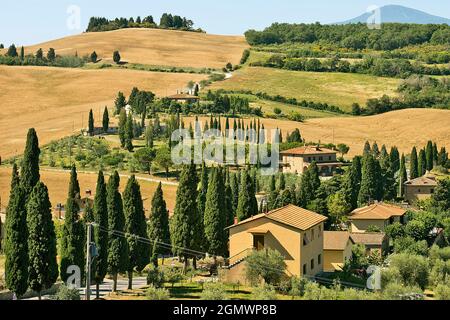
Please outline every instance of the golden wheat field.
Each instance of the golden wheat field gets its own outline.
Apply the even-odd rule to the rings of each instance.
[[[99,114],[107,104],[112,110],[117,91],[121,91],[128,95],[135,86],[143,90],[150,90],[159,96],[169,95],[184,87],[189,80],[198,81],[205,79],[205,75],[173,73],[158,73],[129,70],[92,70],[39,67],[14,67],[0,66],[0,129],[0,156],[4,159],[9,156],[22,154],[28,128],[35,127],[39,137],[41,145],[70,134],[87,125],[88,112],[92,107],[96,121],[99,125],[101,121]]]
[[[26,53],[34,53],[41,47],[45,52],[50,48],[54,48],[59,55],[73,55],[77,52],[79,56],[89,55],[95,50],[99,58],[107,61],[112,60],[113,51],[118,50],[124,62],[180,67],[209,68],[223,68],[228,62],[238,64],[243,52],[248,46],[243,36],[231,36],[213,35],[202,33],[152,29],[137,29],[131,28],[105,32],[85,33],[78,35],[63,38],[24,48]]]
[[[299,128],[304,138],[309,142],[336,143],[334,144],[344,143],[350,146],[349,156],[361,154],[366,141],[377,142],[380,147],[383,143],[388,147],[397,146],[402,153],[409,154],[413,146],[424,147],[429,139],[435,141],[439,147],[444,146],[450,150],[450,111],[434,109],[406,109],[368,117],[337,117],[312,119],[302,123],[290,121],[269,119],[260,119],[261,123],[268,129],[280,128],[285,138],[287,133]],[[196,119],[192,118],[184,118],[187,125]],[[201,122],[209,121],[209,117],[202,117]],[[251,119],[246,119],[247,124]]]
[[[59,203],[64,204],[67,199],[68,187],[70,175],[70,172],[50,171],[40,170],[41,179],[47,186],[49,190],[50,200],[54,208]],[[5,167],[0,167],[0,187],[1,207],[5,208],[9,198],[11,174],[11,168]],[[141,187],[141,191],[144,202],[146,213],[148,215],[151,208],[151,201],[154,193],[158,185],[156,182],[151,182],[138,180]],[[78,172],[78,178],[83,195],[86,190],[91,190],[94,197],[96,186],[97,176],[98,175]],[[172,213],[175,206],[176,186],[170,185],[163,185],[163,191],[168,210]],[[125,188],[128,179],[125,177],[121,177],[121,183],[120,187],[122,193]]]

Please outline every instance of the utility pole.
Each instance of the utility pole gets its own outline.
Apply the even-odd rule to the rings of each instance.
[[[86,296],[86,300],[90,300],[90,294],[91,274],[91,248],[92,224],[88,222],[87,227],[87,240],[86,261],[86,293],[85,291]]]

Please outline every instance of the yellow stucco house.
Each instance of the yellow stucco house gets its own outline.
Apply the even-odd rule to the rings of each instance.
[[[230,267],[227,271],[227,281],[245,283],[245,258],[254,250],[275,249],[285,257],[285,262],[287,266],[287,275],[304,276],[302,275],[313,276],[323,270],[324,223],[327,219],[326,217],[311,211],[292,205],[254,216],[227,228],[229,232]]]
[[[363,233],[367,231],[369,227],[374,226],[379,228],[384,233],[387,226],[396,222],[405,223],[405,218],[406,210],[400,207],[384,203],[377,203],[361,208],[354,210],[349,218],[351,225],[351,233]]]
[[[306,169],[314,162],[318,165],[320,176],[332,176],[338,167],[339,167],[343,164],[337,161],[337,152],[333,150],[319,147],[317,146],[304,146],[284,151],[280,153],[280,161],[283,169],[283,173],[303,174]]]
[[[404,184],[404,190],[405,200],[412,204],[420,200],[425,200],[431,198],[438,184],[437,183],[434,176],[429,175],[406,181]]]
[[[352,248],[355,243],[350,236],[350,233],[346,231],[324,231],[324,255],[324,272],[330,272],[341,271],[346,261],[349,261],[352,257]]]

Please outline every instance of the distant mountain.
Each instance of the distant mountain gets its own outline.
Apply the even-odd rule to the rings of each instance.
[[[380,13],[381,23],[403,23],[426,24],[446,24],[450,25],[450,19],[432,15],[422,11],[398,5],[388,5],[380,8]],[[343,22],[337,23],[338,24],[365,23],[372,17],[374,13],[368,12],[357,17]]]

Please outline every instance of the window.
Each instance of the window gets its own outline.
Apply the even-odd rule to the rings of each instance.
[[[434,189],[431,189],[430,192],[432,194],[434,194]]]
[[[311,157],[308,157],[308,162],[311,162]]]
[[[303,236],[303,246],[306,246],[307,244],[308,243],[306,234],[303,234],[302,238]]]
[[[303,266],[303,274],[306,274],[307,272],[307,266],[305,263]]]
[[[330,155],[329,158],[330,162],[332,159],[332,157]]]
[[[311,240],[314,240],[315,236],[315,233],[313,228],[311,231]]]
[[[320,253],[318,256],[318,265],[321,265],[322,261],[322,257]]]
[[[323,161],[323,157],[319,157],[319,161]]]
[[[314,259],[311,259],[311,270],[315,269],[314,268]]]

